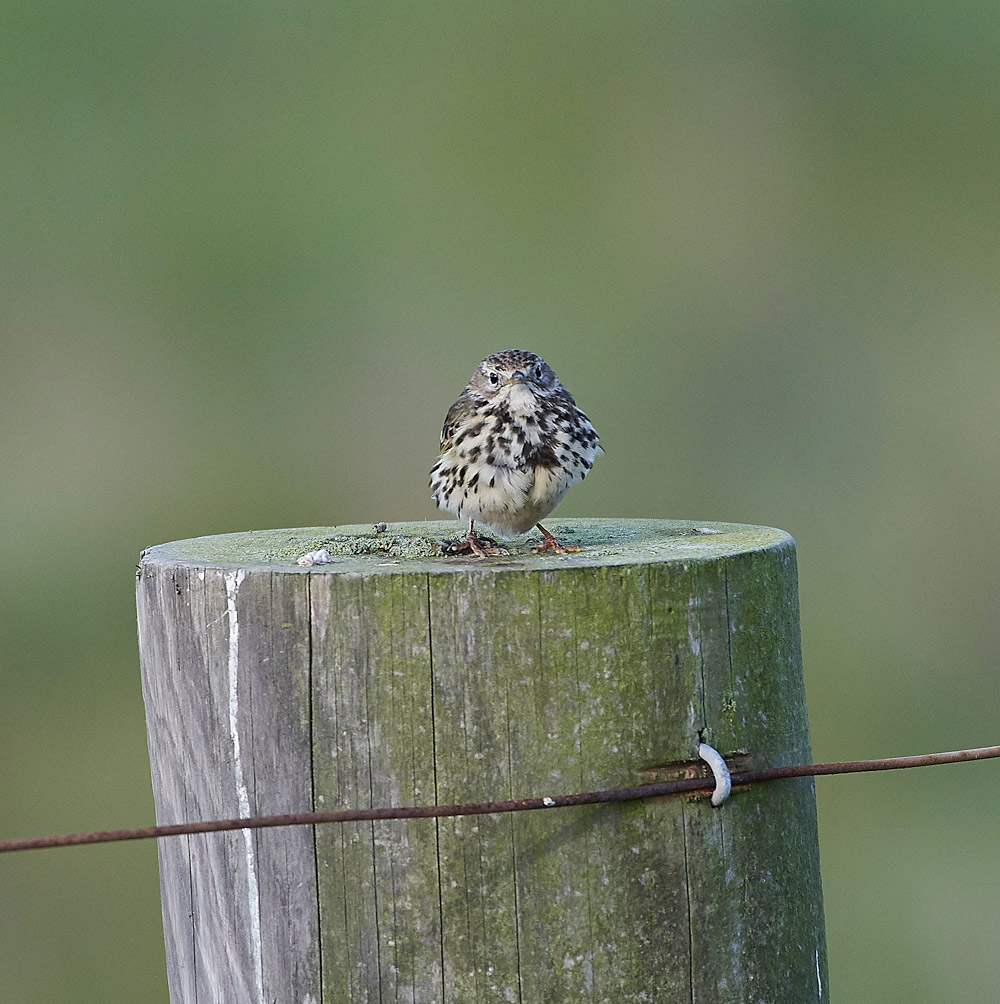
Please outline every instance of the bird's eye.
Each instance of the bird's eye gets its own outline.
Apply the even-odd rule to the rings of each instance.
[[[495,372],[490,372],[489,377],[491,384],[495,386],[499,383],[499,375]]]

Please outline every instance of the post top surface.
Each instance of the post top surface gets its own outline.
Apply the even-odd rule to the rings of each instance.
[[[550,570],[572,567],[701,562],[759,550],[794,547],[793,539],[781,529],[743,524],[657,519],[558,519],[545,522],[562,544],[580,547],[579,553],[534,555],[530,546],[537,533],[497,542],[509,551],[507,555],[482,559],[469,555],[456,556],[441,554],[439,543],[462,535],[463,525],[455,520],[391,523],[379,534],[369,525],[260,530],[199,537],[166,543],[145,549],[141,560],[144,565],[190,566],[210,568],[237,568],[313,574],[345,573],[378,574]],[[330,553],[331,562],[304,567],[296,563],[299,556],[323,548]]]

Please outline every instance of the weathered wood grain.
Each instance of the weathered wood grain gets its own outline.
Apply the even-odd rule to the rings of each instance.
[[[780,531],[717,523],[696,534],[690,522],[557,521],[559,536],[586,548],[578,555],[532,556],[521,542],[509,558],[487,561],[431,557],[431,542],[454,532],[454,524],[398,524],[379,537],[362,527],[272,531],[178,542],[146,552],[138,575],[140,641],[157,817],[160,822],[302,809],[443,803],[553,794],[642,783],[693,757],[701,740],[760,767],[810,758],[801,670],[794,543]],[[828,1001],[813,787],[805,778],[736,791],[720,810],[701,796],[508,815],[246,831],[161,841],[160,859],[171,1000],[179,1002],[455,1002],[659,1002]],[[317,546],[331,547],[335,563],[303,570],[290,559]]]
[[[140,568],[139,615],[143,679],[157,821],[166,822],[312,809],[308,631],[307,578],[284,579],[285,588],[273,591],[270,572],[247,577],[238,572],[146,563]],[[169,988],[172,1001],[303,1001],[310,992],[319,1001],[319,957],[313,833],[307,828],[197,835],[159,842]]]

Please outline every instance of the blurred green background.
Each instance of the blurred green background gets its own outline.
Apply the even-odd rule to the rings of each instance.
[[[153,820],[134,628],[133,567],[143,546],[187,536],[252,528],[436,518],[425,483],[445,411],[484,354],[509,346],[546,356],[599,428],[608,453],[558,515],[654,516],[767,523],[798,539],[806,678],[816,758],[840,760],[1000,743],[997,684],[1000,457],[1000,339],[998,333],[1000,10],[995,4],[739,3],[174,3],[7,4],[0,14],[2,332],[0,378],[0,835],[9,837],[142,824]],[[832,991],[836,1002],[994,1002],[998,984],[1000,773],[992,763],[818,781]],[[0,857],[0,1001],[166,1002],[154,845],[141,843]]]

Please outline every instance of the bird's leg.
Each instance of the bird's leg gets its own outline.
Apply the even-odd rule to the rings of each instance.
[[[539,554],[551,551],[557,554],[572,552],[579,552],[580,548],[576,546],[567,546],[561,545],[553,535],[541,524],[537,522],[536,527],[543,535],[542,540],[535,543],[532,548],[534,553]]]
[[[501,549],[485,544],[477,537],[474,531],[474,521],[470,519],[469,524],[469,528],[466,540],[471,551],[478,556],[484,558],[501,554]]]
[[[455,541],[446,544],[442,542],[444,553],[449,554],[459,554],[470,552],[482,558],[501,555],[508,553],[500,548],[484,542],[475,534],[473,525],[474,521],[470,519],[468,532],[465,538],[459,538]]]

